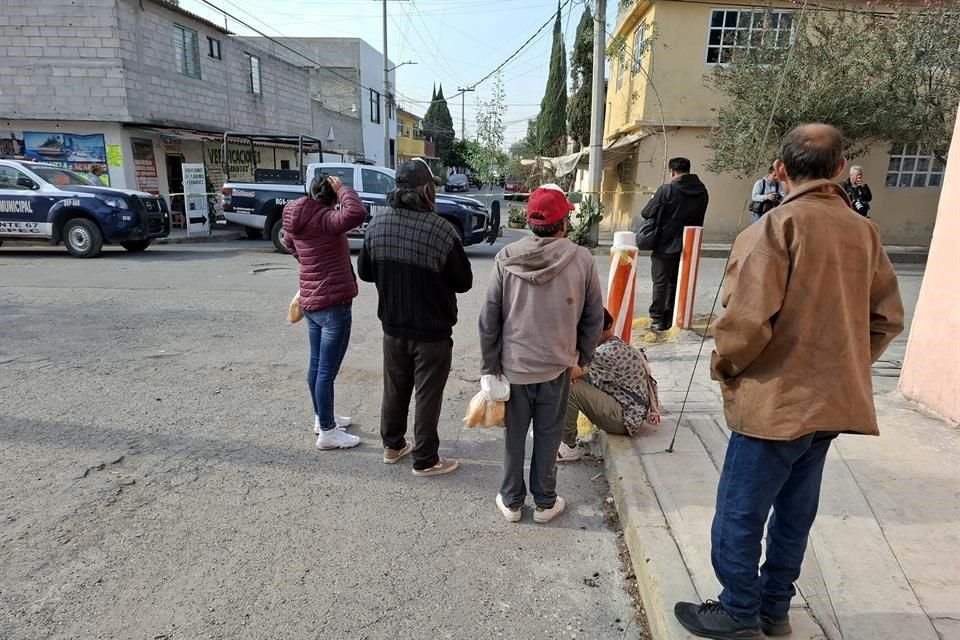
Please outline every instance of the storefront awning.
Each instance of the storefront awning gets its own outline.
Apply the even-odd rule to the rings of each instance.
[[[580,169],[587,169],[589,165],[589,149],[584,149],[575,153],[557,157],[539,157],[535,159],[527,159],[521,160],[521,164],[529,166],[541,161],[545,167],[554,170],[556,177],[562,177]],[[603,152],[603,168],[609,168],[617,165],[633,154],[640,141],[649,134],[634,133],[624,136],[604,147]]]

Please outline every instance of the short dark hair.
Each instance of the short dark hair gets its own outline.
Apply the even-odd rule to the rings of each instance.
[[[528,224],[529,227],[533,234],[539,237],[547,238],[556,236],[563,228],[566,218],[565,218],[556,223],[548,225],[544,225]],[[530,217],[536,220],[538,216],[542,218],[542,215],[538,213],[533,213]]]
[[[682,157],[676,157],[671,159],[670,158],[668,165],[670,170],[677,173],[686,174],[690,173],[691,169],[691,163],[689,159]]]
[[[843,159],[844,143],[843,136],[839,129],[830,125],[822,124],[805,124],[793,128],[783,139],[780,150],[780,159],[784,163],[787,175],[795,181],[822,179],[834,179]]]
[[[773,165],[770,165],[768,168],[767,174],[774,173],[775,171],[775,169]]]
[[[603,330],[605,331],[609,330],[613,326],[614,320],[612,316],[608,310],[604,308],[604,315]]]

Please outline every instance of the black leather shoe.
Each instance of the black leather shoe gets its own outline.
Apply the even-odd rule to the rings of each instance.
[[[759,625],[751,627],[741,624],[729,615],[718,602],[709,600],[701,604],[681,602],[675,605],[675,614],[678,620],[687,631],[696,636],[716,640],[764,640],[764,635]]]
[[[766,636],[774,637],[790,635],[792,632],[789,616],[777,617],[768,616],[761,614],[760,619],[761,629]]]
[[[665,331],[664,327],[661,323],[657,322],[653,322],[650,327],[651,331],[659,333]]]

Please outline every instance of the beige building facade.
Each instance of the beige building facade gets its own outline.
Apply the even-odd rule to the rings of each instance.
[[[687,157],[711,193],[705,229],[706,242],[728,242],[751,221],[747,207],[754,182],[763,176],[772,158],[765,160],[758,176],[742,180],[731,174],[713,174],[705,169],[710,156],[704,136],[716,121],[715,110],[721,98],[707,83],[713,68],[729,60],[739,43],[746,42],[750,28],[766,17],[767,5],[753,5],[662,0],[655,2],[639,2],[619,15],[614,37],[623,37],[627,47],[622,60],[612,58],[607,93],[604,145],[612,148],[627,141],[635,145],[635,153],[617,166],[605,171],[603,186],[608,225],[614,230],[626,228],[658,186],[667,179],[666,159],[677,156]],[[928,246],[931,238],[945,167],[930,152],[909,144],[893,149],[883,143],[852,163],[862,165],[874,197],[871,213],[887,245]],[[773,28],[789,35],[798,6],[781,2],[770,9]],[[655,30],[656,36],[644,46]]]

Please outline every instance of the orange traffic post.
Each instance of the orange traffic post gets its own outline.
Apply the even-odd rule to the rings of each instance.
[[[614,333],[627,343],[631,342],[632,335],[638,253],[638,248],[635,244],[635,234],[631,232],[616,232],[614,236],[614,241],[611,250],[611,263],[608,283],[607,302],[607,308],[614,319]]]
[[[681,257],[679,277],[676,292],[674,325],[682,329],[690,329],[693,323],[694,311],[702,245],[702,237],[703,227],[689,227],[684,227],[683,238],[683,248]]]

